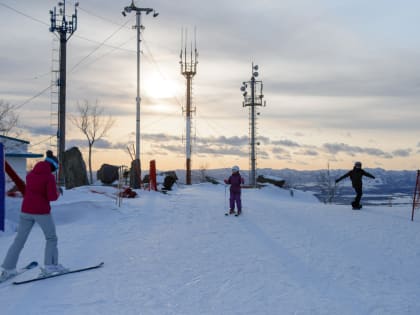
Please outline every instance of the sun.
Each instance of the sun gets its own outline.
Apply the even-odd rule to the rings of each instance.
[[[155,74],[151,75],[146,77],[148,78],[143,78],[143,84],[142,93],[153,99],[165,99],[172,98],[176,97],[180,90],[179,84],[175,81],[164,78]]]

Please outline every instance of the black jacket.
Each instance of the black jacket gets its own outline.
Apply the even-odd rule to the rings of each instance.
[[[353,188],[361,188],[362,186],[362,177],[365,176],[369,177],[374,179],[375,177],[369,173],[360,168],[358,168],[354,167],[353,170],[351,170],[336,180],[336,183],[347,177],[351,177],[349,178],[351,179]]]

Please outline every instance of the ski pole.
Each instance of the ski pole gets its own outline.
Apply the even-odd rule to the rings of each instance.
[[[225,212],[227,208],[227,186],[229,185],[225,184],[225,200],[224,204],[225,210],[224,208]]]

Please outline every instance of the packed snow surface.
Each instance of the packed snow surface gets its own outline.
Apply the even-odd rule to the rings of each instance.
[[[353,211],[350,206],[321,204],[311,194],[295,191],[293,195],[289,191],[270,186],[260,189],[243,189],[243,217],[224,216],[228,202],[228,191],[224,185],[199,184],[177,187],[167,194],[141,190],[137,199],[124,199],[119,207],[114,200],[115,190],[111,187],[89,186],[65,191],[64,196],[52,204],[59,240],[60,262],[71,269],[106,262],[103,268],[18,286],[7,283],[0,284],[1,315],[131,314],[154,315],[175,314],[186,315],[223,314],[328,314],[383,315],[420,314],[420,213],[411,221],[411,207],[366,206],[360,211]],[[0,260],[4,256],[15,235],[14,228],[21,199],[7,198],[7,231],[0,234]],[[42,231],[36,226],[33,230],[19,260],[19,267],[35,259],[42,264],[44,243]],[[36,276],[40,270],[32,270],[16,278],[20,280]]]

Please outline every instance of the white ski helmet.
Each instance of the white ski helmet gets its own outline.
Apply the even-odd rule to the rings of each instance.
[[[239,170],[239,166],[236,165],[232,167],[232,172],[239,172],[240,168]]]

